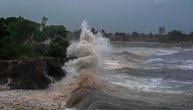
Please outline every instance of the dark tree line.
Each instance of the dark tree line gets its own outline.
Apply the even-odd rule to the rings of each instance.
[[[11,59],[26,58],[47,57],[64,57],[66,56],[65,52],[68,45],[68,41],[66,39],[68,31],[66,29],[63,25],[53,25],[45,27],[41,32],[40,29],[40,24],[23,18],[23,17],[10,17],[6,18],[0,18],[0,59]],[[50,43],[45,43],[46,40],[50,40]],[[59,52],[55,53],[55,51],[56,50]]]
[[[164,35],[154,34],[151,33],[147,34],[135,32],[131,33],[132,34],[126,33],[119,33],[117,32],[113,34],[114,33],[105,33],[104,35],[109,38],[110,38],[111,41],[124,41],[122,42],[129,41],[137,41],[150,42],[154,42],[171,43],[193,43],[193,32],[189,33],[191,34],[186,34],[181,31],[176,30],[172,30],[174,31],[171,31]]]
[[[112,42],[116,41],[121,42],[153,42],[170,43],[193,43],[193,32],[192,32],[188,34],[181,32],[183,31],[175,30],[171,31],[163,35],[158,34],[154,34],[150,33],[148,34],[136,32],[128,33],[120,32],[110,33],[106,33],[105,30],[98,31],[93,28],[90,30],[95,34],[97,34],[99,32],[103,34],[105,38],[106,37],[109,38]],[[77,40],[78,38],[79,40],[80,30],[76,30],[78,31],[71,32],[70,35],[71,39]]]

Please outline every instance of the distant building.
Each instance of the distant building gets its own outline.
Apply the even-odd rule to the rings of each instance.
[[[160,27],[159,30],[159,34],[161,35],[165,34],[166,30],[165,27]]]
[[[47,25],[47,20],[49,20],[45,17],[43,17],[41,22],[40,31],[42,31]]]

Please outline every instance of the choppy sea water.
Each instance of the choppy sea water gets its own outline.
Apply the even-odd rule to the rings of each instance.
[[[193,47],[182,48],[179,46],[171,46],[158,43],[142,43],[138,42],[134,43],[111,43],[100,35],[93,35],[85,22],[83,22],[80,40],[71,44],[67,50],[67,55],[70,57],[76,58],[64,64],[63,68],[68,72],[66,77],[52,85],[48,90],[30,91],[17,90],[0,92],[0,109],[7,110],[74,110],[193,110]]]
[[[172,47],[166,47],[161,44],[156,44],[155,46],[151,43],[146,43],[141,46],[137,42],[136,47],[134,43],[132,43],[132,47],[130,43],[115,43],[117,44],[112,44],[113,48],[113,53],[105,63],[105,67],[106,71],[101,77],[106,85],[103,89],[99,90],[92,91],[86,95],[86,96],[80,103],[77,107],[82,110],[86,109],[89,110],[193,110],[193,72],[193,47],[184,48],[171,46]]]
[[[111,72],[107,75],[107,79],[112,76],[112,83],[115,84],[130,88],[138,88],[147,91],[155,90],[156,91],[164,91],[193,92],[193,48],[191,47],[187,48],[175,47],[165,47],[160,44],[160,45],[156,44],[154,47],[152,43],[146,43],[146,45],[140,46],[138,42],[135,47],[133,42],[132,46],[128,43],[119,43],[117,44],[113,44],[113,56],[112,54],[111,59],[112,60],[106,61],[107,67]]]

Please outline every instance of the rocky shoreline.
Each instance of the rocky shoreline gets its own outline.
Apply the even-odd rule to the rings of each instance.
[[[0,91],[10,89],[22,89],[27,90],[42,89],[46,89],[49,85],[50,83],[54,83],[54,81],[58,81],[62,79],[66,74],[66,73],[62,68],[62,66],[65,61],[60,59],[61,60],[57,60],[52,58],[43,58],[41,59],[35,59],[15,60],[0,60]]]

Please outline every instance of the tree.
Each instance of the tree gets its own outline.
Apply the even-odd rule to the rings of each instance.
[[[19,58],[30,58],[37,57],[38,56],[35,50],[35,48],[31,43],[27,42],[27,43],[22,44],[18,46],[16,53],[16,57]]]
[[[69,45],[67,39],[66,41],[68,31],[66,29],[63,25],[55,25],[46,27],[43,31],[39,31],[40,25],[40,24],[34,22],[23,18],[21,17],[18,18],[14,17],[10,17],[8,18],[0,18],[0,59],[9,59],[32,58],[46,55],[52,57],[65,57],[66,55],[66,49]],[[42,41],[48,40],[46,39],[51,38],[52,41],[51,44],[46,44]]]
[[[66,50],[69,44],[67,40],[61,37],[56,37],[51,43],[49,46],[48,51],[48,56],[51,57],[56,57],[65,58],[66,56]]]
[[[66,29],[63,25],[51,25],[53,26],[49,26],[43,29],[43,31],[48,37],[53,39],[58,36],[63,37],[61,38],[66,38],[67,36],[68,31]]]
[[[0,23],[0,37],[1,41],[2,39],[6,39],[4,38],[9,36],[9,34],[8,29],[6,25],[2,23]]]
[[[189,35],[191,41],[193,42],[193,33],[192,31]]]
[[[7,54],[7,49],[10,42],[8,29],[6,25],[2,23],[0,23],[0,48],[1,46],[0,51],[0,57],[6,57],[8,53]]]
[[[16,22],[12,22],[9,24],[9,28],[11,36],[15,42],[19,43],[19,44],[24,42],[31,37],[33,33],[37,31],[36,26],[32,23],[30,21],[24,20],[19,20]]]
[[[40,31],[36,31],[34,34],[33,39],[34,40],[37,42],[42,42],[46,40],[47,38],[44,32]]]
[[[132,36],[138,36],[139,34],[139,33],[135,31],[135,32],[132,33]]]
[[[174,30],[167,33],[169,34],[166,36],[168,36],[168,40],[171,41],[184,41],[186,36],[182,31]]]

